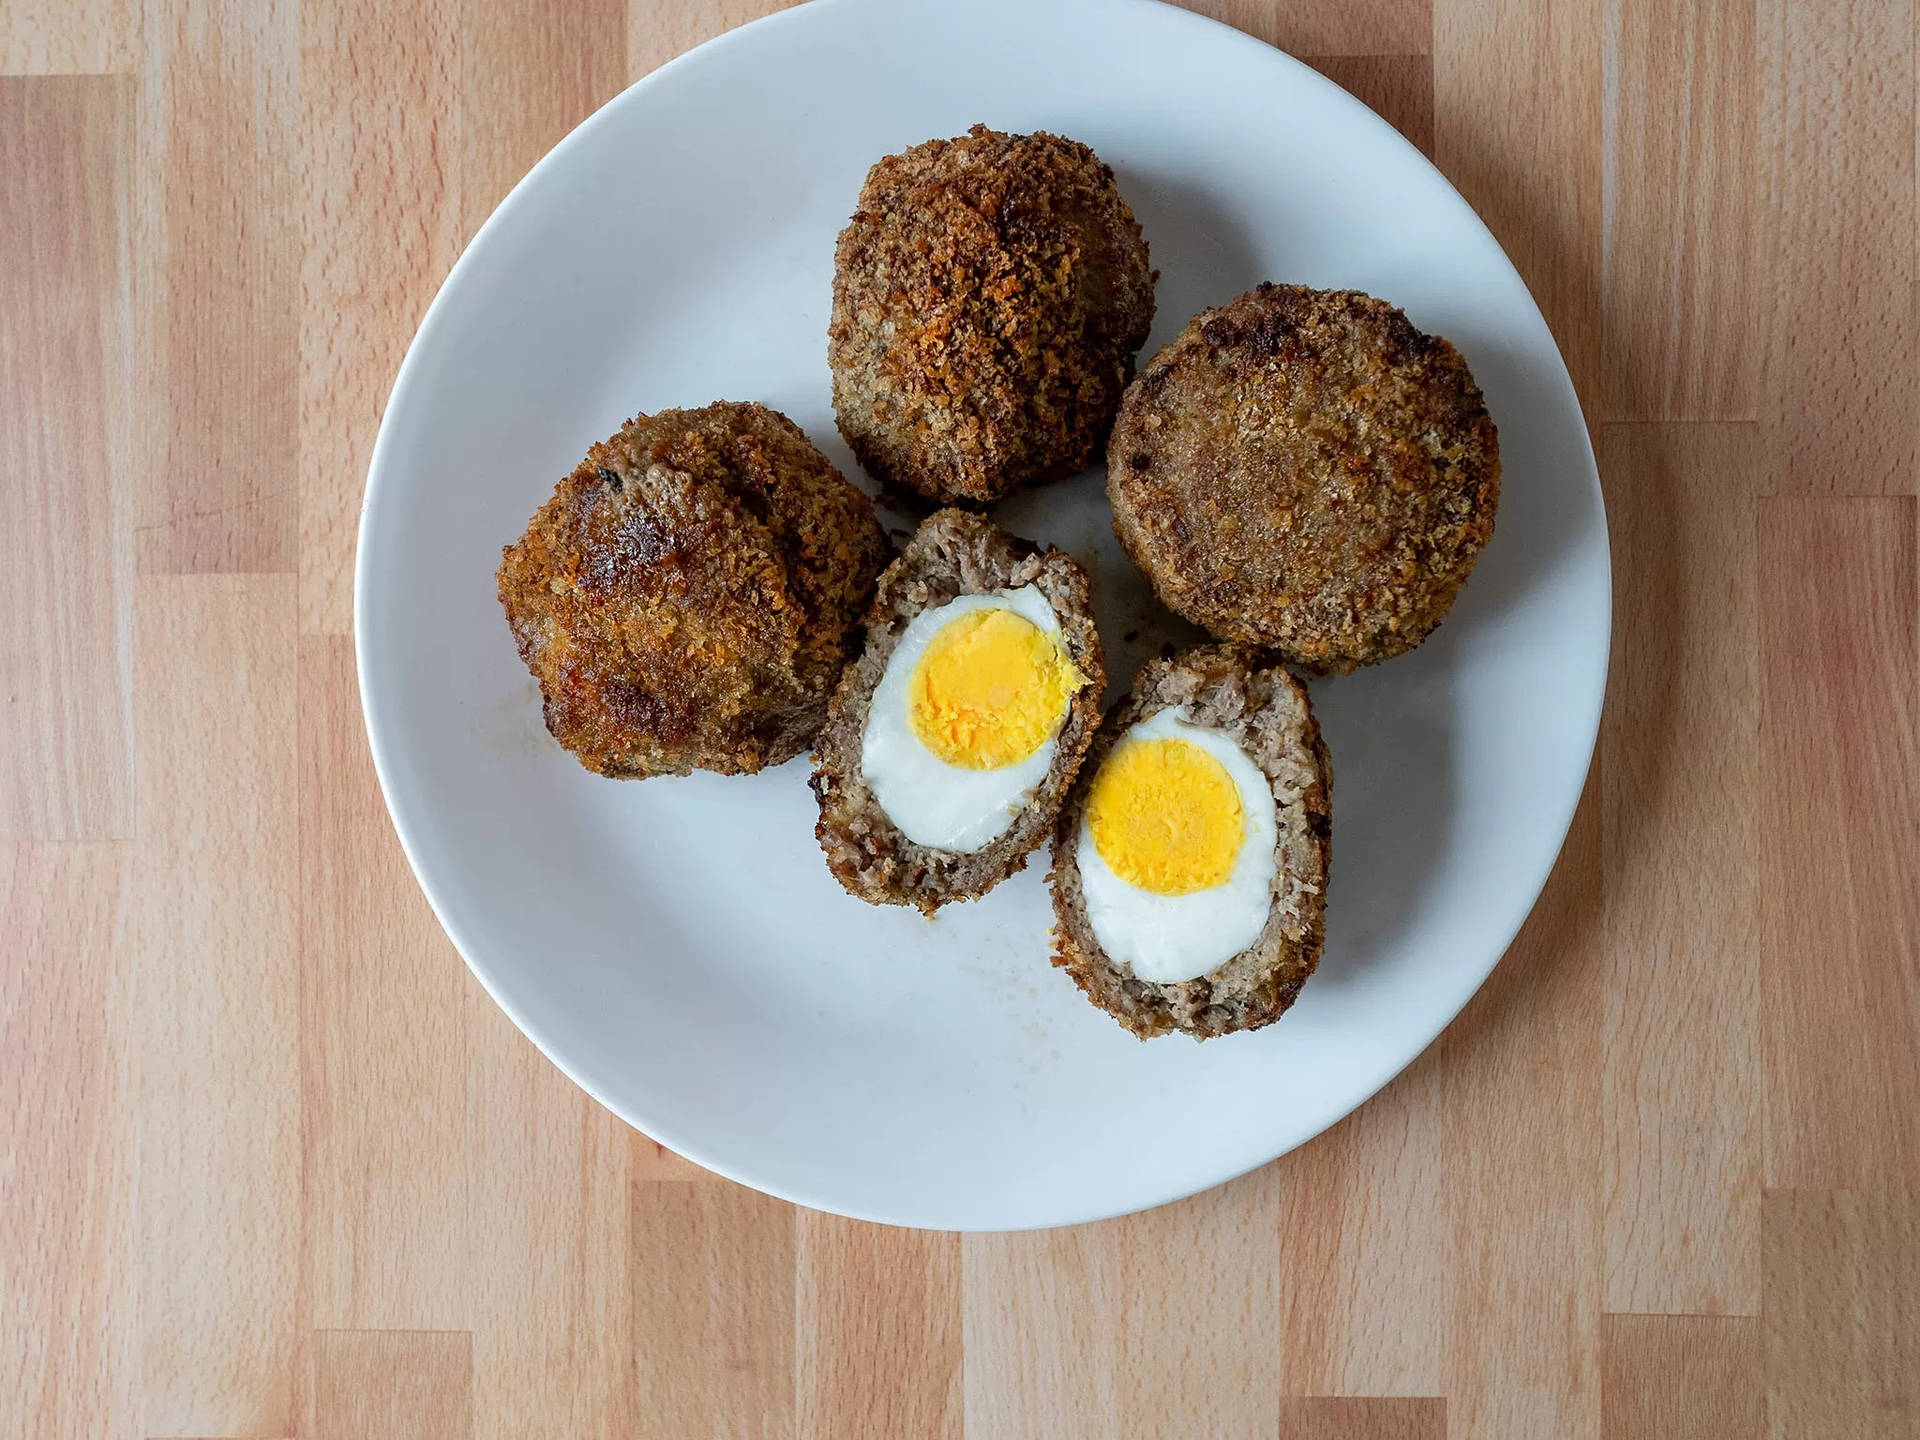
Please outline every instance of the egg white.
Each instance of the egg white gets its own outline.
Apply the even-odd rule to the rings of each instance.
[[[1035,586],[1000,593],[965,595],[921,612],[908,623],[876,688],[863,735],[861,769],[865,781],[892,823],[916,844],[959,853],[974,853],[1004,834],[1051,769],[1057,752],[1057,731],[1023,761],[991,771],[952,766],[928,749],[914,732],[910,718],[910,681],[921,658],[944,625],[973,609],[1013,610],[1059,643],[1062,627],[1048,600]]]
[[[1172,738],[1193,742],[1221,762],[1238,790],[1243,820],[1243,839],[1228,877],[1215,887],[1182,895],[1161,895],[1135,886],[1115,873],[1098,852],[1085,815],[1080,824],[1076,852],[1087,922],[1110,960],[1127,965],[1142,981],[1173,984],[1202,976],[1252,945],[1265,927],[1272,905],[1271,887],[1276,867],[1277,807],[1268,779],[1232,738],[1222,732],[1190,723],[1184,707],[1173,707],[1132,726],[1116,744],[1115,750],[1133,741]]]

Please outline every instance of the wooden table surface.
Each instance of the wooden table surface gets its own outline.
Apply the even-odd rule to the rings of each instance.
[[[1468,1012],[1384,1094],[1306,1149],[1188,1203],[1083,1229],[990,1238],[902,1232],[807,1213],[699,1173],[603,1113],[534,1052],[467,975],[407,873],[363,741],[349,633],[354,518],[381,405],[413,326],[467,237],[545,148],[637,75],[757,11],[762,0],[4,0],[0,42],[0,956],[0,1436],[702,1436],[1915,1437],[1920,1428],[1920,724],[1915,1],[1214,0],[1221,17],[1304,57],[1379,108],[1432,156],[1501,237],[1549,317],[1585,403],[1604,473],[1617,579],[1613,673],[1599,754],[1558,870],[1522,936]]]

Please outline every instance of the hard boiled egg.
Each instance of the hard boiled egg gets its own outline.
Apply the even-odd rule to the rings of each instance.
[[[1110,960],[1128,965],[1140,980],[1172,984],[1202,976],[1255,943],[1272,908],[1278,813],[1268,778],[1230,735],[1191,723],[1184,708],[1175,706],[1136,724],[1117,741],[1092,782],[1077,839],[1076,855],[1088,924]]]
[[[1063,646],[1060,620],[1040,589],[1029,586],[1001,593],[965,595],[923,611],[908,623],[874,692],[862,741],[861,769],[867,785],[893,824],[915,844],[967,854],[1003,835],[1054,765],[1059,731],[1075,694],[1087,681]]]

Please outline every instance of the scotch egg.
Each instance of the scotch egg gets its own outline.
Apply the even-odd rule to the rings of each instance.
[[[1324,898],[1330,842],[1330,765],[1304,687],[1284,670],[1261,665],[1258,651],[1209,645],[1144,665],[1127,700],[1104,725],[1059,822],[1050,881],[1056,917],[1054,959],[1095,1003],[1143,1038],[1177,1029],[1203,1038],[1268,1024],[1287,1008],[1318,963],[1324,936]]]
[[[973,898],[1024,865],[1027,854],[1046,838],[1097,724],[1104,673],[1085,574],[1070,556],[1016,539],[969,512],[947,510],[930,517],[879,582],[864,653],[843,675],[815,749],[814,787],[822,805],[818,834],[833,873],[851,893],[875,903],[906,903],[930,912],[952,899]]]

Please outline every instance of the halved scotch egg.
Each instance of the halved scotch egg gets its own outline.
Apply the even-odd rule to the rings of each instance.
[[[1048,835],[1097,726],[1105,676],[1086,574],[1070,556],[1017,539],[967,511],[943,510],[928,518],[878,584],[863,654],[842,675],[815,747],[813,785],[821,810],[816,832],[834,874],[849,892],[874,904],[912,904],[928,914],[954,900],[975,898],[1021,867]]]
[[[1269,1024],[1290,1006],[1321,956],[1330,836],[1330,764],[1304,688],[1283,669],[1262,666],[1253,650],[1223,645],[1201,647],[1144,665],[1129,697],[1102,729],[1058,823],[1050,877],[1056,921],[1054,959],[1093,1001],[1142,1039],[1176,1029],[1204,1038]]]

